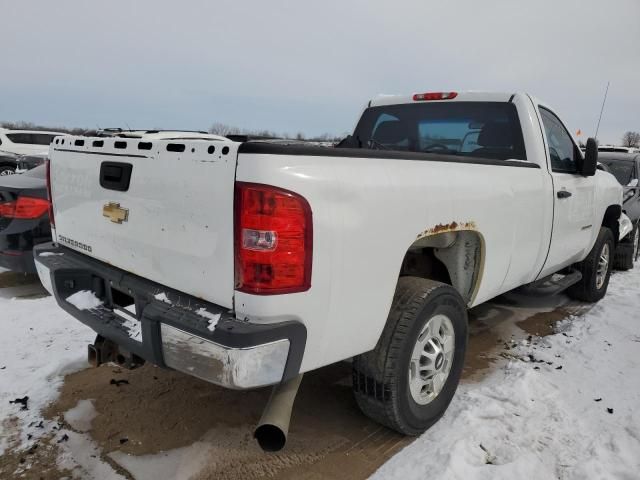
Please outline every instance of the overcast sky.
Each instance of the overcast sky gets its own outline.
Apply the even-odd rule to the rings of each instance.
[[[573,131],[593,136],[607,80],[611,85],[600,130],[600,141],[618,143],[625,130],[640,130],[640,0],[439,0],[406,1],[402,0],[244,1],[167,1],[4,0],[0,22],[0,120],[83,127],[108,127],[206,129],[215,121],[247,128],[311,134],[340,133],[351,130],[364,104],[375,94],[464,89],[531,92],[555,108]]]

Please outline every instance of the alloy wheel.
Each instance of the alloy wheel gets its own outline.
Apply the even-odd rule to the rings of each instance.
[[[596,289],[600,290],[603,286],[606,280],[609,268],[610,256],[610,249],[608,243],[604,243],[604,244],[599,257],[596,275]]]
[[[453,360],[455,343],[455,334],[452,322],[446,315],[438,314],[429,319],[418,336],[411,358],[409,369],[409,388],[413,400],[420,405],[426,405],[435,399],[442,390],[446,382],[450,372]]]

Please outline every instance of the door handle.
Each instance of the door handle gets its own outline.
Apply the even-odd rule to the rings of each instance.
[[[572,196],[572,193],[566,190],[561,190],[557,192],[557,198],[561,199],[568,198]]]

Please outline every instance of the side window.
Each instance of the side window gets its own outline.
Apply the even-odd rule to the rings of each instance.
[[[569,134],[558,118],[551,112],[545,108],[539,107],[547,139],[552,169],[554,172],[575,173],[578,171],[576,148]]]
[[[373,133],[369,142],[374,148],[381,145],[385,148],[391,148],[395,150],[409,150],[409,128],[407,124],[396,116],[387,113],[383,113],[376,119],[373,130]]]
[[[25,133],[11,133],[6,135],[9,140],[14,143],[19,144],[30,144],[32,143],[31,134]]]
[[[53,135],[47,134],[32,134],[32,143],[38,145],[49,145],[54,137]]]

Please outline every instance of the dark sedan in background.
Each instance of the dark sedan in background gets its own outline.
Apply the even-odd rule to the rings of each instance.
[[[17,155],[10,153],[0,151],[0,177],[11,175],[18,173],[23,173],[45,163],[47,156],[45,155]]]
[[[9,175],[13,175],[16,169],[18,164],[18,160],[19,156],[11,153],[0,151],[0,177],[4,177]]]
[[[22,155],[17,160],[17,167],[15,173],[23,173],[36,167],[42,165],[44,165],[48,157],[49,156],[43,155]]]
[[[617,249],[615,261],[616,265],[623,269],[629,269],[633,267],[633,263],[639,259],[640,251],[640,153],[628,153],[606,152],[601,151],[598,155],[598,161],[606,166],[609,172],[614,175],[623,188],[623,211],[630,219],[634,226],[633,231],[622,241]]]
[[[0,267],[19,272],[30,273],[36,273],[32,252],[34,245],[51,241],[51,233],[49,221],[49,202],[47,197],[46,178],[46,167],[42,165],[19,175],[8,175],[0,177]]]

